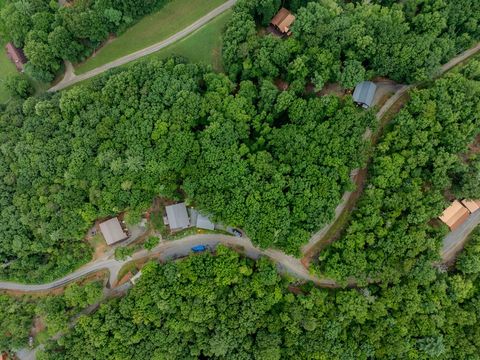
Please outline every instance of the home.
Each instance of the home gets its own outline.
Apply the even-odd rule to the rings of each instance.
[[[480,200],[471,200],[463,199],[461,202],[468,210],[471,213],[473,213],[480,209]]]
[[[26,64],[27,60],[24,54],[22,49],[17,48],[10,42],[8,43],[7,43],[5,47],[7,54],[10,59],[15,65],[18,71],[23,72],[24,68],[25,63]]]
[[[166,210],[167,216],[165,225],[169,225],[171,232],[182,230],[190,227],[190,222],[185,203],[179,203],[172,205],[166,206]]]
[[[288,10],[282,7],[279,11],[270,22],[270,25],[278,31],[283,35],[290,36],[292,32],[290,28],[293,23],[295,20],[295,16]]]
[[[126,239],[128,236],[124,231],[117,217],[111,219],[104,222],[100,223],[100,229],[104,237],[106,242],[109,246]]]
[[[367,81],[363,81],[356,86],[353,95],[353,101],[364,108],[368,108],[372,106],[376,91],[377,87],[374,82]]]
[[[465,207],[456,199],[442,214],[439,219],[447,225],[452,231],[456,229],[464,223],[468,218],[470,214],[469,210]]]

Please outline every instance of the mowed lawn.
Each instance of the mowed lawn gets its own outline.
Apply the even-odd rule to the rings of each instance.
[[[96,54],[85,62],[76,66],[75,74],[81,74],[121,57],[149,46],[166,39],[194,22],[225,2],[227,0],[172,0],[155,13],[145,17],[117,38],[112,41],[99,50]]]
[[[0,42],[1,49],[0,56],[0,103],[4,103],[10,98],[4,86],[4,81],[9,75],[16,74],[17,72],[16,68],[7,56],[5,49],[5,42]]]
[[[218,72],[222,71],[222,61],[221,57],[222,41],[222,34],[227,22],[231,18],[232,11],[228,10],[188,36],[173,44],[157,52],[146,57],[147,59],[160,58],[162,59],[172,55],[178,55],[186,58],[193,63],[202,63],[211,65],[214,70]]]
[[[6,90],[5,90],[3,82],[8,76],[16,73],[16,69],[12,62],[9,59],[6,53],[5,46],[5,42],[0,38],[0,47],[1,45],[0,54],[0,103],[4,103],[10,98]],[[5,0],[0,0],[0,11],[5,4]]]

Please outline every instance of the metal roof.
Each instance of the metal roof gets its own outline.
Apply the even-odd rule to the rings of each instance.
[[[190,223],[185,203],[180,203],[172,205],[166,206],[166,211],[169,224],[171,230],[178,230],[188,228],[190,225]]]
[[[119,221],[118,218],[115,217],[100,224],[100,229],[108,245],[111,245],[127,238],[127,234],[123,230]]]
[[[201,214],[196,210],[192,208],[191,215],[191,220],[192,226],[194,226],[198,228],[209,230],[214,230],[216,226],[212,223],[208,217]]]
[[[369,107],[372,106],[377,86],[373,82],[367,81],[363,81],[356,86],[353,95],[353,100],[357,103],[361,104],[365,107]]]

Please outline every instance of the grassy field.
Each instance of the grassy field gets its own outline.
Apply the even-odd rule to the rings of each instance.
[[[100,49],[95,56],[83,63],[78,65],[75,70],[76,74],[81,74],[121,57],[144,48],[161,41],[167,38],[191,24],[225,2],[225,0],[173,0],[156,13],[146,16],[120,36]]]
[[[211,21],[198,30],[176,43],[153,54],[122,66],[120,68],[125,68],[136,62],[144,61],[147,59],[162,59],[172,55],[177,55],[186,57],[191,63],[203,63],[212,66],[215,71],[222,72],[221,53],[222,41],[221,36],[224,28],[232,13],[231,9]],[[67,88],[67,90],[79,85],[86,85],[91,82],[94,78],[90,78]]]
[[[179,55],[187,58],[191,63],[202,63],[211,65],[215,71],[222,71],[221,53],[222,43],[222,34],[225,27],[232,14],[231,9],[223,14],[214,19],[204,26],[188,36],[172,45],[146,57],[147,59],[160,58],[165,58],[172,55]]]
[[[12,74],[16,74],[16,69],[12,62],[8,58],[5,49],[5,42],[0,39],[0,44],[1,48],[0,55],[0,103],[4,103],[10,98],[6,91],[3,85],[5,78]],[[2,9],[5,4],[5,0],[0,0],[0,9]]]
[[[5,43],[2,41],[0,41],[1,50],[0,57],[0,103],[4,103],[10,98],[4,87],[3,81],[10,75],[14,74],[17,72],[15,67],[13,63],[8,59],[5,49]]]

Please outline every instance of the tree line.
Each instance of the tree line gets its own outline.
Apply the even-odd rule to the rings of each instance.
[[[38,80],[50,82],[60,69],[63,60],[78,62],[85,59],[112,33],[121,33],[140,18],[163,6],[169,0],[77,0],[61,5],[56,1],[44,0],[6,0],[6,4],[0,12],[0,32],[6,40],[13,42],[17,47],[22,47],[28,60],[25,70],[27,74]]]
[[[201,358],[222,359],[364,359],[391,358],[444,359],[473,359],[480,352],[478,313],[479,294],[478,233],[459,262],[459,270],[448,274],[427,266],[422,272],[413,272],[398,284],[390,286],[371,285],[361,289],[330,291],[313,287],[309,284],[294,286],[278,275],[274,266],[265,259],[255,261],[241,257],[236,252],[220,246],[215,256],[208,254],[195,255],[180,261],[164,264],[150,263],[144,267],[139,283],[124,298],[113,300],[101,306],[95,314],[81,317],[77,325],[61,340],[48,343],[44,352],[38,355],[38,360],[63,359],[197,359]]]
[[[0,277],[25,281],[47,281],[57,278],[90,259],[91,249],[81,240],[96,219],[128,210],[133,224],[157,196],[186,200],[219,222],[243,228],[255,243],[263,247],[274,247],[296,254],[312,232],[329,221],[344,192],[353,188],[349,172],[363,164],[368,147],[362,136],[375,117],[371,113],[358,110],[349,98],[342,100],[334,96],[318,97],[298,89],[282,92],[268,79],[257,86],[251,80],[235,84],[224,75],[212,73],[202,66],[184,63],[180,58],[164,61],[144,62],[95,80],[88,86],[81,86],[53,95],[10,101],[1,115],[0,209],[0,256],[7,265],[0,268]]]
[[[241,0],[237,4],[224,36],[223,55],[225,68],[232,79],[250,79],[281,78],[295,86],[313,85],[318,92],[326,83],[340,83],[343,87],[351,89],[360,81],[377,76],[384,76],[399,82],[415,82],[429,79],[441,65],[463,50],[471,46],[480,36],[480,3],[475,0],[418,0],[396,1],[339,1],[333,0],[311,1],[294,0],[283,2],[279,0]],[[257,31],[258,24],[266,27],[282,3],[296,14],[296,19],[292,27],[292,37],[284,39]]]
[[[51,337],[59,332],[68,330],[70,319],[80,311],[90,305],[97,303],[102,298],[102,284],[99,282],[91,282],[84,285],[73,284],[68,286],[62,295],[54,295],[42,297],[24,296],[16,296],[0,295],[0,353],[13,351],[28,346],[30,337],[36,321],[42,324],[35,330],[40,330],[44,332],[43,339]]]
[[[477,154],[463,155],[469,152],[468,147],[480,133],[480,120],[478,113],[480,102],[479,61],[473,59],[462,71],[448,74],[428,88],[414,91],[406,106],[393,120],[391,126],[376,147],[365,190],[351,216],[350,222],[341,238],[321,254],[318,268],[328,276],[344,279],[350,276],[365,280],[397,281],[404,274],[412,271],[418,262],[429,264],[438,260],[442,240],[448,229],[435,220],[449,204],[449,191],[460,198],[480,199],[480,182]]]

